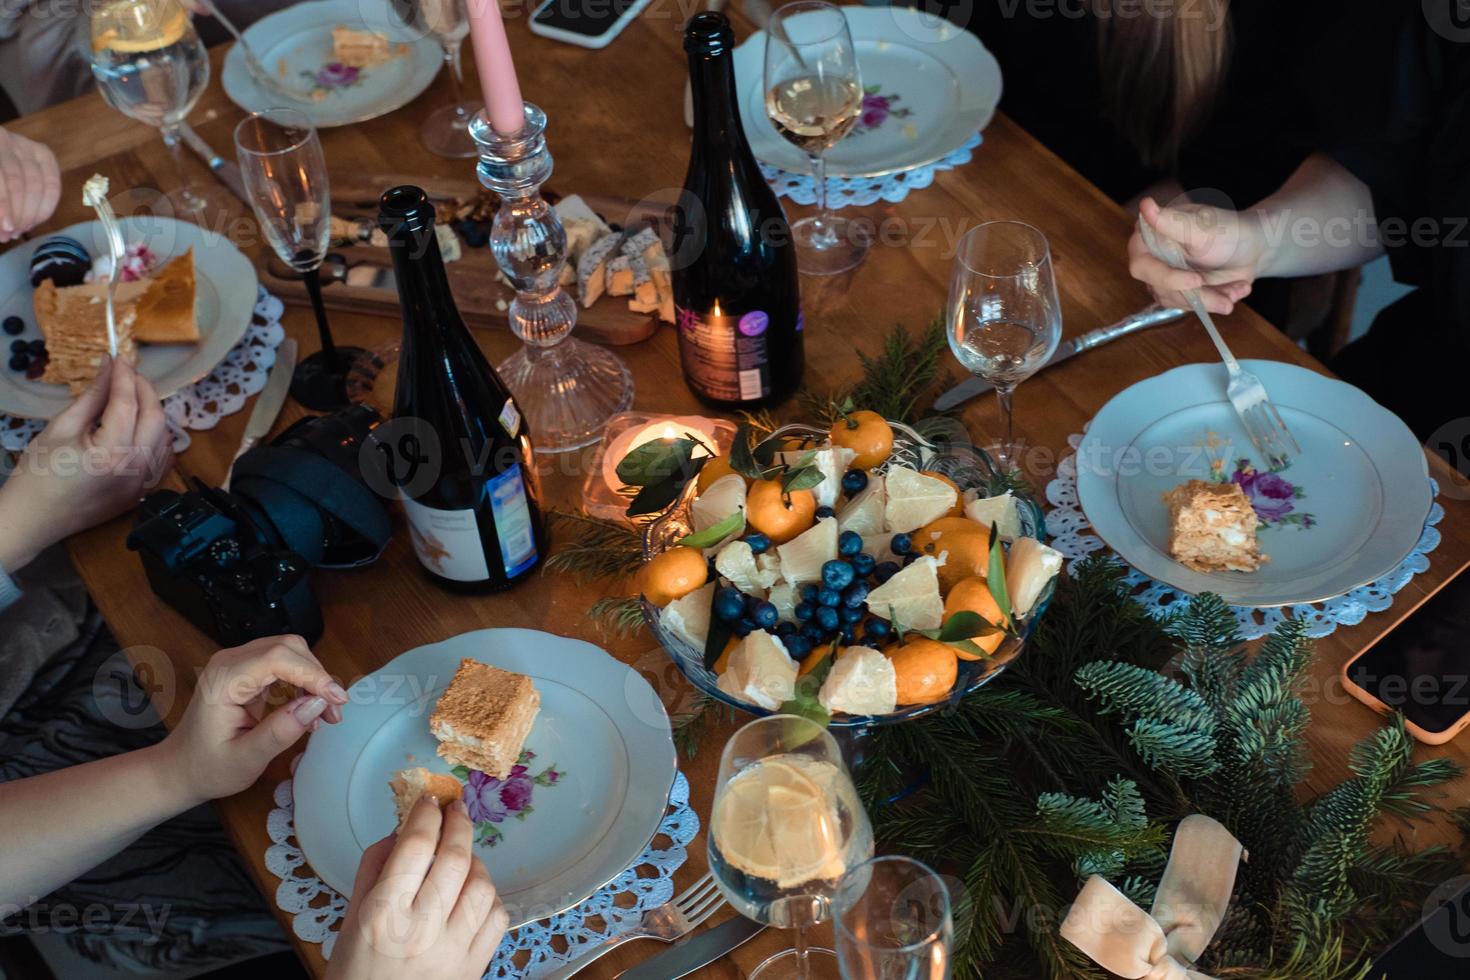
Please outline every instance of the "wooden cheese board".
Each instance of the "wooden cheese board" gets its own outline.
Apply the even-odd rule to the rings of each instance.
[[[334,242],[322,267],[323,299],[328,308],[397,318],[401,313],[388,249],[365,242]],[[404,183],[423,187],[439,209],[441,221],[456,208],[479,197],[481,189],[474,180],[387,174],[335,172],[330,173],[333,216],[345,221],[374,226],[381,191]],[[502,278],[488,245],[473,248],[461,241],[461,257],[445,266],[457,306],[471,328],[498,329],[508,327],[508,306],[515,290]],[[661,325],[656,315],[636,313],[627,308],[626,298],[603,296],[589,308],[579,303],[575,335],[585,340],[611,345],[636,344],[653,335]],[[652,225],[665,236],[671,219],[667,207],[656,202],[638,202],[607,195],[581,194],[582,199],[611,226]],[[272,254],[259,261],[262,284],[289,304],[310,305],[304,282]],[[544,195],[554,202],[556,194],[547,188]],[[577,299],[575,287],[568,291]]]

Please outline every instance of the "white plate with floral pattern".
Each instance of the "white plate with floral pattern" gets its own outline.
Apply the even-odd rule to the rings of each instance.
[[[1222,363],[1184,365],[1131,386],[1110,400],[1092,421],[1077,452],[1078,500],[1098,537],[1138,571],[1189,594],[1212,591],[1234,606],[1267,607],[1316,602],[1338,596],[1386,575],[1414,549],[1434,501],[1425,454],[1418,440],[1399,418],[1351,385],[1292,364],[1253,360],[1240,363],[1260,378],[1302,450],[1283,471],[1266,472],[1225,395],[1227,372]],[[1258,516],[1260,548],[1269,561],[1254,572],[1197,573],[1173,560],[1167,552],[1170,522],[1163,494],[1189,478],[1240,483]]]
[[[669,721],[657,694],[642,676],[591,643],[526,629],[485,629],[410,650],[352,686],[342,723],[324,726],[312,736],[294,776],[295,833],[306,858],[320,878],[344,896],[349,894],[364,849],[393,831],[396,821],[389,779],[400,769],[421,765],[437,772],[451,772],[428,728],[428,717],[464,657],[531,676],[542,703],[519,765],[504,782],[477,771],[457,770],[476,831],[476,850],[488,868],[515,927],[574,907],[638,860],[661,824],[677,770]]]
[[[862,114],[851,132],[825,155],[828,177],[877,177],[932,164],[960,148],[991,120],[1001,97],[1002,79],[998,61],[973,34],[943,18],[911,8],[844,6],[858,60],[865,95]],[[780,136],[765,112],[764,62],[766,33],[760,30],[735,49],[734,63],[743,127],[755,157],[766,163],[792,173],[808,173],[811,167],[806,155]]]

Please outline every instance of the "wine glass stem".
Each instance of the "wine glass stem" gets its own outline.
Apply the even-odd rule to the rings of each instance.
[[[464,126],[468,126],[468,115],[464,108],[463,86],[461,56],[462,42],[458,41],[452,43],[444,42],[444,57],[449,70],[451,81],[455,115],[464,121]]]
[[[316,319],[319,333],[320,346],[332,374],[341,373],[338,352],[332,337],[323,300],[319,267],[315,267],[304,273],[304,279]]]
[[[1014,464],[1014,451],[1013,398],[1015,385],[999,385],[995,387],[999,407],[1002,436],[998,449],[999,462],[1004,470],[1009,471]]]
[[[817,211],[812,240],[820,246],[835,244],[835,235],[832,230],[827,207],[827,190],[825,176],[825,160],[821,154],[809,154],[813,168],[815,203]]]
[[[188,175],[183,159],[180,135],[180,127],[176,125],[161,127],[162,138],[172,157],[175,165],[179,187],[179,197],[184,200],[191,200],[194,196],[192,182]]]
[[[807,980],[810,973],[809,950],[807,931],[807,926],[803,924],[796,927],[794,949],[796,962],[795,969],[797,980]]]

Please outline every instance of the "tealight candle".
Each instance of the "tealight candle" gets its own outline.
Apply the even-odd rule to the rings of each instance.
[[[625,520],[631,490],[616,474],[618,463],[636,448],[660,440],[671,440],[691,436],[704,445],[695,449],[693,455],[697,457],[724,454],[732,442],[736,426],[728,420],[693,416],[652,415],[640,412],[625,412],[615,415],[609,420],[597,452],[590,461],[582,489],[582,506],[589,515],[615,520]]]
[[[697,459],[714,455],[706,446],[717,446],[716,420],[695,416],[670,416],[655,418],[640,426],[634,426],[621,433],[609,444],[604,456],[602,465],[604,481],[614,493],[620,492],[627,486],[617,475],[616,470],[619,462],[630,453],[642,446],[658,440],[672,441],[691,435],[704,444],[693,449],[692,457]]]

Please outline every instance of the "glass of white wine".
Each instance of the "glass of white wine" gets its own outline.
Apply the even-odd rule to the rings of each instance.
[[[1009,471],[1017,465],[1012,402],[1016,386],[1048,362],[1061,339],[1062,321],[1052,259],[1046,237],[1033,226],[1017,221],[992,221],[973,227],[960,241],[952,273],[947,315],[948,342],[955,356],[967,370],[993,385],[997,394],[1003,435],[997,445],[986,447],[1002,470]]]
[[[818,0],[802,0],[778,8],[767,23],[764,68],[765,109],[779,134],[808,156],[814,176],[817,214],[791,224],[801,272],[811,275],[831,275],[850,270],[862,261],[871,243],[866,228],[828,211],[824,154],[851,130],[861,114],[863,93],[856,53],[846,18],[840,8]]]
[[[739,729],[723,749],[708,839],[709,866],[722,892],[737,911],[749,918],[795,932],[795,947],[771,957],[750,974],[749,980],[838,977],[836,956],[831,950],[808,947],[807,930],[830,917],[830,902],[845,872],[873,856],[873,837],[869,822],[833,736],[807,718],[775,714],[752,722]]]
[[[421,138],[426,148],[436,155],[453,158],[467,158],[477,156],[479,151],[469,132],[470,121],[483,106],[479,101],[465,101],[462,70],[462,45],[470,30],[466,0],[393,0],[393,6],[399,17],[410,30],[433,37],[440,43],[451,80],[453,102],[435,110],[425,117],[420,130]]]
[[[104,99],[122,114],[159,128],[176,164],[179,186],[168,198],[177,214],[196,215],[207,202],[195,192],[183,164],[179,133],[181,125],[208,84],[210,72],[208,54],[183,7],[175,0],[110,0],[93,9],[90,19],[90,65]]]

